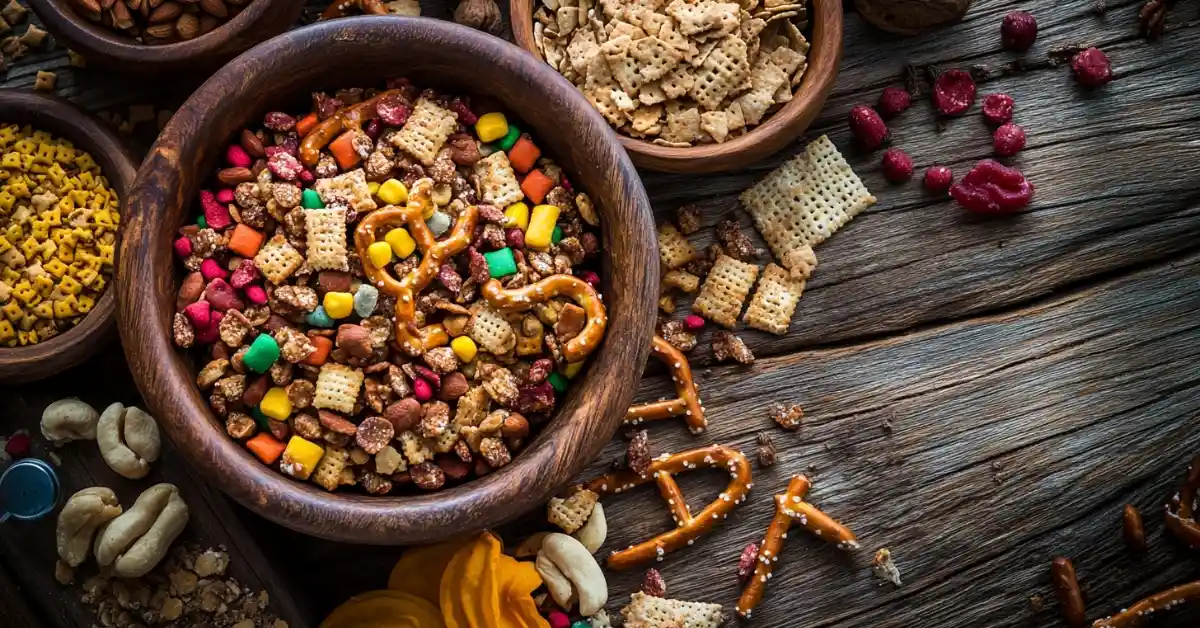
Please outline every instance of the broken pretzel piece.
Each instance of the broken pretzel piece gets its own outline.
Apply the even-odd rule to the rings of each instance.
[[[694,434],[702,433],[707,428],[707,420],[692,375],[689,362],[682,352],[657,334],[653,340],[651,355],[662,361],[668,367],[678,398],[632,406],[627,412],[623,425],[629,426],[641,424],[646,421],[658,420],[684,415],[690,431]]]
[[[730,447],[714,445],[676,454],[660,456],[653,461],[647,473],[620,472],[601,476],[586,484],[586,488],[603,496],[622,492],[654,480],[677,525],[675,529],[625,549],[613,552],[607,560],[608,568],[620,571],[654,560],[662,561],[665,554],[694,543],[695,539],[707,532],[745,499],[753,484],[749,461],[744,454]],[[724,491],[698,515],[692,515],[687,505],[686,500],[672,476],[680,472],[702,468],[717,468],[722,466],[728,468],[732,480]]]
[[[554,274],[521,288],[505,289],[499,280],[491,279],[482,286],[481,293],[492,307],[503,312],[521,312],[529,310],[558,296],[570,297],[585,312],[586,320],[581,331],[565,343],[562,350],[563,356],[568,363],[582,362],[599,346],[607,324],[606,310],[600,296],[590,284],[580,278],[567,274]]]
[[[1194,505],[1200,488],[1200,456],[1196,456],[1192,461],[1189,467],[1187,478],[1183,487],[1180,492],[1175,494],[1165,507],[1165,522],[1169,531],[1182,541],[1194,549],[1200,549],[1200,526],[1195,519]]]
[[[1196,581],[1174,587],[1165,591],[1146,597],[1118,614],[1097,620],[1092,624],[1093,628],[1130,628],[1143,625],[1147,618],[1153,613],[1174,608],[1179,605],[1191,601],[1200,600],[1200,581]]]

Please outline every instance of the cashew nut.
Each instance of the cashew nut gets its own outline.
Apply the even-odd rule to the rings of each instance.
[[[552,533],[545,538],[539,556],[539,562],[544,555],[571,583],[579,600],[579,612],[584,616],[590,616],[602,608],[607,600],[608,591],[606,581],[599,565],[587,548],[574,538],[564,534]]]
[[[601,503],[597,502],[594,506],[590,515],[585,524],[572,535],[592,554],[598,551],[605,541],[607,533],[606,520]]]
[[[569,610],[574,606],[576,599],[575,592],[570,582],[545,554],[539,553],[535,561],[535,569],[541,577],[552,598],[559,607],[565,610]]]
[[[168,483],[163,483],[151,487],[142,493],[131,508],[123,514],[105,525],[97,536],[94,549],[97,560],[101,567],[112,565],[114,573],[119,577],[135,578],[146,574],[162,560],[171,544],[184,528],[189,518],[187,505],[181,498],[177,487]]]
[[[44,410],[41,421],[41,432],[45,438],[55,444],[61,444],[76,440],[95,440],[99,413],[88,404],[80,400],[72,398],[66,398],[53,402]]]
[[[98,527],[121,514],[122,509],[114,492],[110,489],[103,487],[91,487],[80,490],[69,498],[58,516],[56,531],[56,544],[59,557],[71,567],[77,567],[85,561],[92,544],[93,536]]]
[[[524,539],[513,551],[512,555],[516,558],[520,559],[533,557],[537,555],[548,532],[538,532]]]
[[[106,408],[99,418],[96,433],[97,441],[102,455],[108,466],[121,475],[130,479],[140,479],[149,472],[149,465],[159,457],[161,445],[158,427],[153,418],[148,414],[136,407],[126,407],[119,403],[115,403]]]

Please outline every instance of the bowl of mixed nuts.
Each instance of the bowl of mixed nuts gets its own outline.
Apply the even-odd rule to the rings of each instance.
[[[30,0],[29,3],[49,31],[92,64],[116,71],[147,74],[159,72],[209,69],[235,56],[257,43],[282,32],[297,22],[305,0]]]
[[[654,229],[648,202],[632,164],[603,121],[565,80],[517,48],[471,29],[434,20],[349,18],[287,33],[251,50],[218,72],[178,110],[144,163],[127,206],[118,289],[119,326],[137,384],[179,449],[220,487],[258,513],[302,532],[342,541],[386,544],[419,543],[496,525],[540,504],[598,454],[625,415],[647,352],[656,301]],[[307,54],[317,41],[323,53]]]
[[[0,172],[5,184],[0,192],[0,384],[15,384],[44,378],[79,363],[103,347],[114,331],[114,297],[110,289],[120,220],[119,204],[134,180],[135,165],[113,133],[73,105],[52,96],[21,90],[2,90],[0,94]]]

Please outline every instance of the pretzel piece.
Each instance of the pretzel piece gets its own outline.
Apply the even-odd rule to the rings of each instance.
[[[560,295],[569,297],[585,311],[587,320],[582,330],[563,347],[563,355],[568,362],[581,362],[597,348],[603,336],[607,323],[606,311],[600,296],[590,284],[575,276],[564,274],[554,274],[521,288],[505,289],[499,280],[491,279],[482,286],[481,293],[492,307],[503,312],[519,312],[531,309],[538,304],[546,302]]]
[[[618,571],[627,569],[656,559],[660,562],[666,554],[691,544],[700,536],[708,532],[736,506],[744,501],[748,492],[753,486],[750,465],[745,455],[735,449],[718,444],[671,455],[658,456],[644,475],[626,471],[606,475],[593,479],[585,487],[603,496],[622,492],[651,481],[658,485],[660,493],[667,502],[676,521],[677,528],[643,542],[612,553],[607,560],[607,566]],[[693,516],[687,507],[685,498],[672,476],[685,471],[700,468],[716,468],[720,466],[728,467],[731,480],[725,491],[697,515]]]
[[[366,15],[388,15],[387,9],[384,5],[382,0],[336,0],[326,8],[319,17],[320,20],[324,20],[344,17],[350,14],[350,9],[357,7]]]
[[[377,116],[377,105],[382,99],[399,96],[400,90],[388,90],[368,99],[342,109],[319,123],[301,140],[298,153],[300,160],[305,166],[312,167],[319,161],[320,151],[336,138],[345,129],[360,129],[362,124]],[[337,0],[325,13],[341,5],[354,4],[356,0]],[[322,19],[327,19],[323,14]]]
[[[788,531],[794,520],[786,505],[801,502],[811,487],[811,481],[803,474],[792,476],[784,495],[775,495],[776,511],[763,540],[757,557],[754,571],[735,606],[735,610],[740,616],[749,619],[753,610],[761,600],[766,583],[771,576]]]
[[[1200,600],[1200,581],[1195,581],[1174,587],[1165,591],[1146,597],[1118,614],[1097,620],[1092,624],[1093,628],[1130,628],[1143,625],[1149,616],[1156,612],[1173,608],[1189,601]]]
[[[1075,569],[1071,560],[1065,557],[1056,557],[1052,560],[1051,569],[1052,583],[1055,589],[1063,616],[1069,628],[1083,628],[1086,621],[1084,600],[1077,579]]]
[[[372,283],[381,291],[396,298],[394,313],[396,342],[411,355],[418,356],[423,353],[421,338],[414,324],[416,297],[434,278],[442,265],[469,246],[477,220],[478,212],[476,205],[468,205],[460,213],[450,234],[438,241],[423,219],[427,207],[432,206],[431,194],[433,186],[432,179],[424,178],[414,183],[406,206],[402,208],[391,206],[372,212],[363,218],[355,230],[355,245],[362,261],[364,272]],[[392,277],[386,268],[376,268],[370,260],[368,249],[376,240],[377,231],[383,228],[406,226],[422,253],[421,263],[399,280]]]
[[[1194,503],[1200,490],[1200,456],[1196,456],[1190,464],[1186,481],[1180,492],[1176,493],[1165,506],[1165,519],[1166,527],[1179,539],[1194,549],[1200,549],[1200,526],[1195,519]]]
[[[622,425],[633,426],[643,422],[663,419],[683,415],[691,432],[696,435],[706,430],[707,422],[687,358],[683,353],[660,336],[656,335],[653,340],[651,355],[662,361],[668,367],[678,398],[637,405],[629,408]]]

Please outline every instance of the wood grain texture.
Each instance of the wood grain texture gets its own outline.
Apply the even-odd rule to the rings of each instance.
[[[8,123],[31,124],[34,128],[48,131],[71,142],[91,154],[122,201],[133,182],[136,166],[116,136],[104,128],[85,112],[65,100],[26,90],[1,90],[0,95],[0,121]],[[115,301],[112,289],[106,289],[87,316],[76,326],[50,340],[26,347],[0,348],[0,383],[13,384],[37,380],[78,364],[115,338]]]
[[[650,170],[681,173],[705,173],[737,170],[759,161],[788,145],[816,119],[835,84],[843,48],[843,14],[841,0],[812,0],[810,14],[813,31],[804,80],[793,99],[748,133],[719,144],[702,145],[683,148],[665,146],[619,134],[620,141],[638,167]],[[533,40],[533,13],[540,0],[512,0],[509,4],[515,42],[541,60]]]
[[[468,530],[494,526],[537,506],[578,472],[613,434],[632,398],[639,372],[628,365],[644,363],[649,353],[658,265],[648,201],[632,166],[599,115],[562,77],[513,46],[470,29],[439,21],[386,17],[339,19],[286,34],[236,60],[212,77],[176,114],[144,162],[128,202],[119,274],[118,317],[123,341],[135,379],[157,415],[174,417],[164,427],[186,456],[217,485],[247,507],[272,520],[316,536],[359,543],[394,544],[435,541]],[[200,186],[229,139],[254,117],[335,81],[337,86],[373,85],[397,73],[392,59],[409,59],[402,72],[418,83],[441,85],[493,96],[528,122],[532,131],[596,203],[602,215],[604,297],[609,319],[607,338],[550,422],[511,464],[481,479],[453,488],[419,496],[381,497],[328,492],[312,483],[298,483],[261,464],[227,435],[196,388],[194,368],[173,345],[170,333],[177,279],[169,243],[171,234],[185,221]],[[270,92],[259,89],[263,81],[275,86]],[[319,57],[304,54],[320,46]]]
[[[77,583],[72,589],[58,584],[54,577],[56,516],[66,498],[80,489],[98,485],[112,488],[127,508],[143,490],[159,482],[170,482],[178,486],[189,508],[190,520],[180,539],[209,547],[226,546],[231,558],[230,573],[250,589],[269,591],[272,609],[293,628],[315,626],[307,603],[292,585],[291,577],[281,565],[268,559],[258,543],[239,521],[228,501],[187,465],[170,442],[164,442],[162,455],[146,478],[134,481],[123,478],[110,469],[104,461],[94,441],[73,442],[56,451],[63,461],[56,469],[64,495],[54,513],[37,522],[7,522],[0,538],[0,562],[22,589],[24,599],[48,624],[60,628],[91,628],[97,619],[80,601],[82,591]],[[22,428],[37,436],[42,410],[53,401],[67,395],[77,396],[99,410],[116,401],[146,407],[129,377],[120,352],[111,351],[92,358],[87,365],[63,373],[51,379],[18,387],[0,387],[0,432],[6,435]],[[93,560],[77,570],[80,580],[96,570]],[[44,451],[45,441],[38,435],[38,452]],[[6,626],[21,626],[25,623],[2,623]]]

